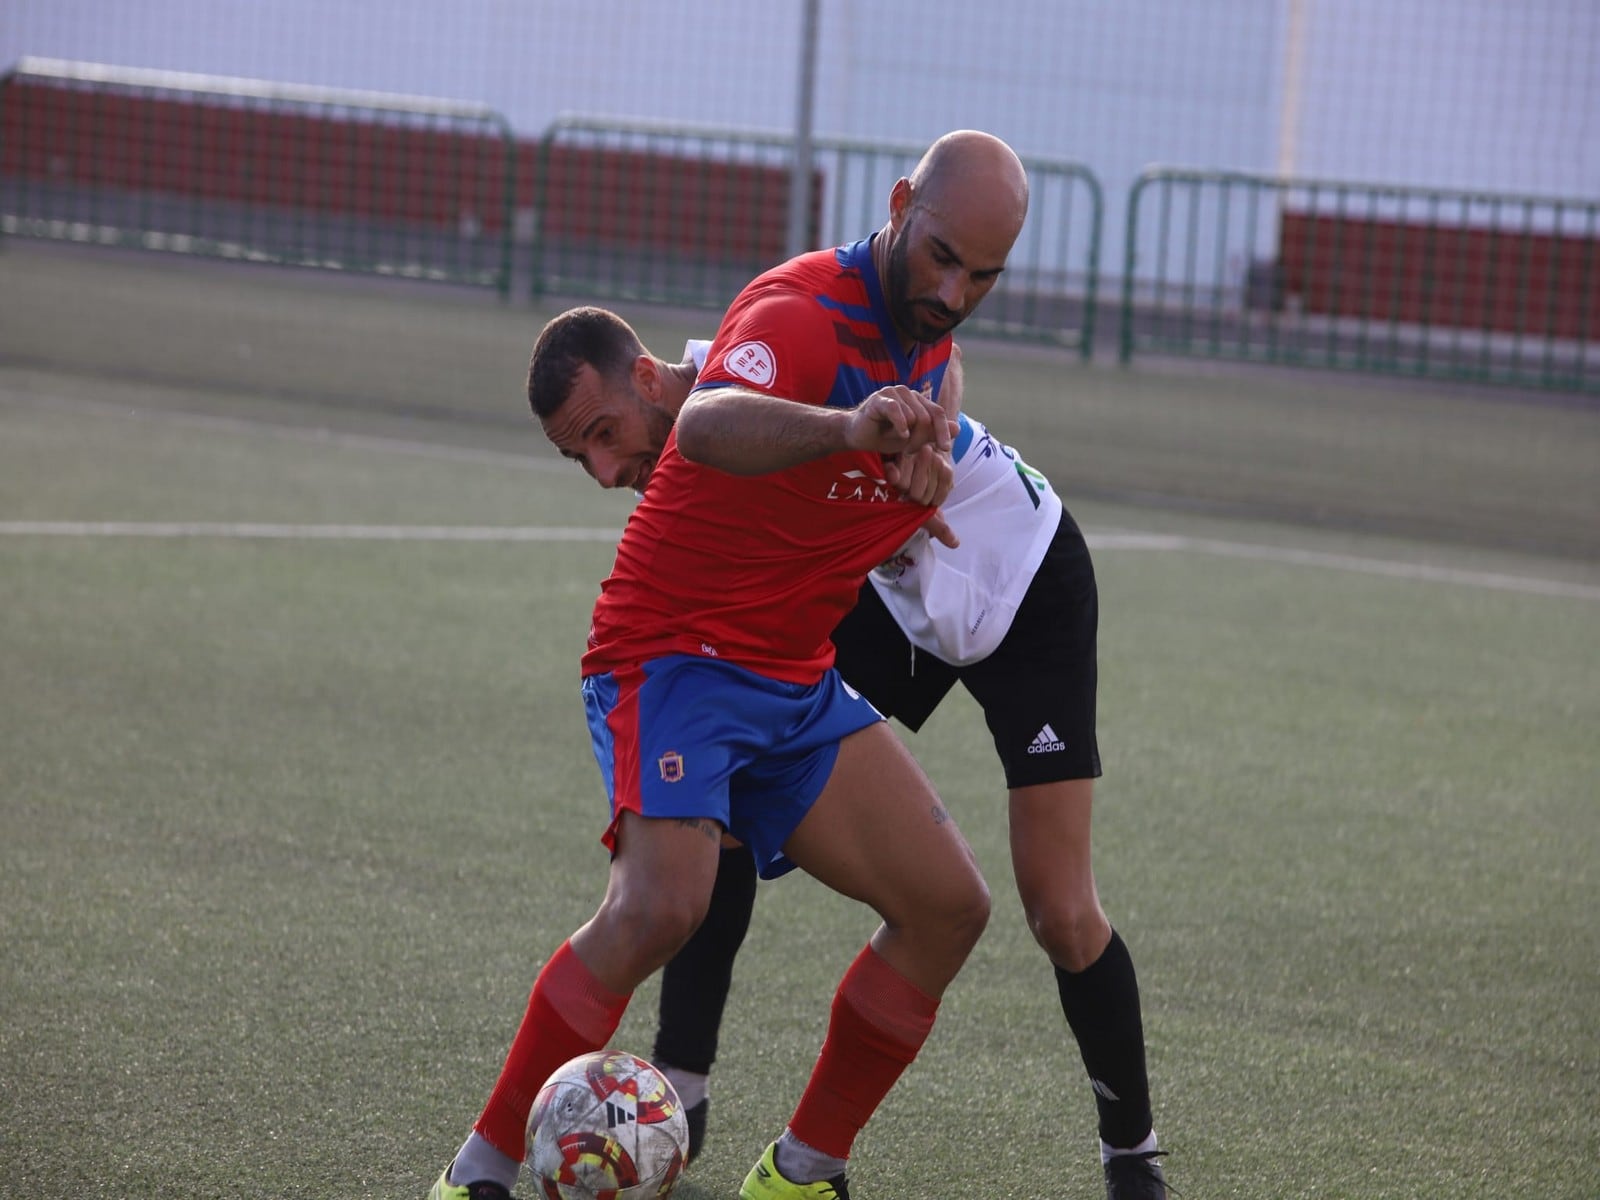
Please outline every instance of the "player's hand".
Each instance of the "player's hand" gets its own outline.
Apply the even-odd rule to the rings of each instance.
[[[931,538],[952,549],[960,546],[960,540],[941,512],[936,509],[921,528],[927,531]]]
[[[877,452],[886,455],[907,455],[930,443],[938,450],[949,451],[957,427],[939,406],[927,397],[903,385],[892,385],[873,393],[849,413],[846,429],[846,444],[849,449]]]
[[[939,451],[930,443],[912,452],[885,459],[885,474],[887,482],[897,487],[905,499],[911,502],[931,506],[942,504],[953,486],[954,473],[953,462],[949,453]]]

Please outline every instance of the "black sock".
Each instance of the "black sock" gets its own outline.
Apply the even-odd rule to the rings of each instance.
[[[1152,1131],[1152,1116],[1138,987],[1132,960],[1120,936],[1114,930],[1109,944],[1098,960],[1082,972],[1073,973],[1054,967],[1061,1003],[1094,1089],[1102,1141],[1113,1147],[1126,1148],[1140,1144]]]
[[[757,878],[753,857],[746,847],[723,849],[706,919],[670,962],[663,968],[654,1061],[699,1074],[709,1074],[716,1055],[721,1018],[731,985],[733,963],[747,931],[755,899]]]

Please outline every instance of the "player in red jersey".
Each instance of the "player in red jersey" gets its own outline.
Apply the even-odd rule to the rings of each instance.
[[[1154,1128],[1137,977],[1131,955],[1099,904],[1089,848],[1094,781],[1101,771],[1096,732],[1098,598],[1088,546],[1048,481],[963,410],[959,358],[953,353],[939,393],[942,408],[963,415],[953,451],[956,477],[941,511],[964,536],[959,548],[919,546],[921,534],[873,573],[832,638],[840,675],[883,713],[917,732],[958,680],[979,705],[1005,774],[1014,874],[1027,923],[1050,961],[1064,1017],[1085,1065],[1099,1117],[1100,1155],[1109,1200],[1164,1200],[1169,1194]],[[672,425],[706,361],[710,343],[692,340],[676,363],[655,357],[621,316],[586,305],[559,315],[542,330],[530,373],[529,399],[547,437],[603,487],[644,490]],[[757,893],[755,864],[745,847],[724,848],[706,918],[662,972],[657,1031],[650,1060],[672,1081],[686,1109],[691,1163],[707,1139],[711,1074],[737,956],[749,926]]]
[[[472,1133],[432,1190],[433,1200],[505,1200],[519,1171],[531,1099],[556,1066],[609,1040],[635,987],[674,955],[705,915],[725,830],[748,846],[766,876],[798,866],[835,890],[869,904],[883,920],[837,987],[823,1049],[787,1128],[743,1182],[743,1200],[848,1200],[844,1169],[855,1137],[928,1037],[940,999],[988,921],[989,894],[969,849],[923,774],[874,708],[838,679],[829,636],[870,571],[925,523],[953,542],[933,509],[950,489],[952,425],[934,399],[955,329],[1000,276],[1027,211],[1027,176],[1015,153],[992,135],[961,130],[939,139],[891,193],[888,223],[868,241],[800,257],[758,278],[734,301],[625,532],[596,608],[582,674],[591,735],[611,802],[609,883],[599,910],[545,962],[496,1085]]]

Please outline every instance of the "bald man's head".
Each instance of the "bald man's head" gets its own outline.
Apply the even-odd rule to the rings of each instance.
[[[1027,173],[1016,153],[1001,139],[980,131],[960,130],[944,135],[929,147],[909,177],[899,180],[890,196],[890,224],[878,235],[886,239],[883,281],[889,312],[904,340],[928,343],[944,336],[969,316],[998,279],[1026,217],[1028,202]]]
[[[925,152],[909,178],[913,204],[938,210],[981,205],[976,217],[996,223],[999,228],[1012,228],[1012,240],[1023,224],[1028,204],[1028,183],[1025,168],[1016,154],[1002,139],[977,130],[959,130],[943,135]]]

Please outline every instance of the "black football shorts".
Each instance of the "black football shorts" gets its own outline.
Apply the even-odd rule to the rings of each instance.
[[[911,646],[870,583],[863,584],[857,604],[833,633],[839,672],[882,712],[914,731],[919,729],[958,679],[980,705],[1000,758],[1008,788],[1100,776],[1102,771],[1096,736],[1096,713],[1098,600],[1092,563],[1082,533],[1064,509],[1060,524],[1004,639],[987,659],[959,668]]]

